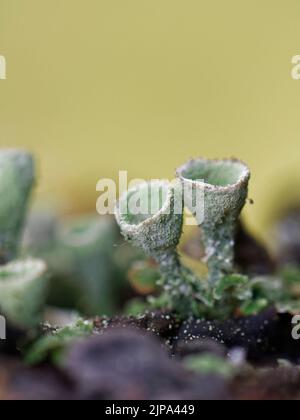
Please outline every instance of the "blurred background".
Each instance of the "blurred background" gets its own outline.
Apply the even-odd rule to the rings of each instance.
[[[262,238],[266,236],[269,222],[284,205],[300,201],[300,140],[299,136],[300,82],[291,79],[291,57],[300,53],[299,0],[230,0],[224,1],[206,0],[43,0],[0,0],[0,53],[7,59],[7,81],[0,81],[0,146],[32,149],[38,158],[40,176],[36,199],[41,203],[57,202],[65,213],[94,210],[97,198],[96,183],[102,177],[117,178],[119,170],[128,170],[130,178],[144,178],[173,177],[175,168],[191,157],[238,157],[246,161],[252,169],[251,196],[256,204],[246,206],[245,215],[249,227]]]

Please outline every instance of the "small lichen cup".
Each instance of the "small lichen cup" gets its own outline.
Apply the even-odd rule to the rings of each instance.
[[[0,240],[0,264],[4,264],[16,258],[28,203],[31,191],[34,184],[35,171],[33,158],[31,154],[21,150],[5,149],[1,149],[0,152]]]
[[[143,250],[148,255],[155,258],[158,261],[163,272],[170,274],[175,272],[180,269],[179,259],[176,250],[178,244],[182,233],[183,219],[182,209],[183,205],[182,198],[178,189],[180,183],[174,184],[163,181],[154,181],[147,183],[143,183],[131,189],[122,196],[116,207],[115,212],[116,219],[121,229],[122,234],[127,240]],[[176,203],[181,202],[181,211],[176,212]],[[140,208],[136,205],[139,201]]]
[[[209,282],[213,288],[223,276],[233,272],[234,264],[234,235],[238,219],[247,199],[250,174],[249,168],[242,162],[235,159],[211,160],[199,158],[188,162],[177,170],[177,175],[183,184],[184,192],[184,202],[187,207],[194,215],[203,232],[203,241],[206,253],[206,260],[209,271]],[[197,194],[204,201],[195,203],[195,198]]]
[[[17,260],[6,265],[0,266],[0,313],[5,316],[8,322],[15,327],[27,329],[28,328],[36,327],[42,319],[42,313],[45,303],[47,295],[48,277],[46,264],[42,261],[37,259],[26,259],[24,260]]]

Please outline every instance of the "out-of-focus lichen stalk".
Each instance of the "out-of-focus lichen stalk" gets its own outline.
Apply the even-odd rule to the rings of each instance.
[[[19,243],[26,214],[27,205],[34,182],[34,163],[32,155],[24,151],[16,150],[4,149],[0,151],[0,265],[9,262],[17,257]]]
[[[238,219],[241,211],[245,204],[248,193],[248,184],[250,177],[250,172],[247,166],[241,162],[233,159],[223,160],[214,160],[198,159],[190,161],[186,164],[177,170],[177,174],[183,184],[185,191],[185,203],[190,210],[194,213],[199,224],[202,228],[203,243],[205,248],[206,256],[206,261],[209,271],[209,282],[213,288],[223,276],[232,273],[234,269],[234,237]],[[201,191],[204,204],[202,213],[195,211],[195,192]]]
[[[78,284],[80,292],[80,309],[86,314],[90,316],[101,315],[111,315],[116,311],[114,294],[118,291],[117,286],[114,280],[114,270],[112,256],[114,250],[114,246],[118,239],[118,228],[113,218],[107,217],[86,216],[72,219],[61,225],[58,237],[58,242],[59,248],[62,253],[71,263],[71,268],[70,275],[73,279]]]

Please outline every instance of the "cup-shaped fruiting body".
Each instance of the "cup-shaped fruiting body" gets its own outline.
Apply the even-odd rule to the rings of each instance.
[[[123,236],[137,247],[142,249],[148,255],[156,259],[159,264],[163,275],[168,279],[178,274],[181,269],[179,258],[176,249],[182,233],[183,219],[182,210],[182,195],[180,198],[179,184],[173,184],[163,181],[151,181],[153,182],[143,183],[131,189],[122,196],[116,208],[115,213],[117,221],[121,229]],[[181,211],[178,207],[178,204],[181,205]]]
[[[19,260],[0,267],[0,311],[1,315],[5,316],[8,322],[13,325],[20,328],[29,328],[37,326],[42,318],[42,311],[46,300],[48,280],[47,269],[46,265],[43,261],[35,259],[28,259],[26,260]]]
[[[142,183],[126,192],[121,198],[116,208],[116,218],[121,228],[122,233],[124,237],[136,246],[142,248],[148,255],[177,247],[181,236],[183,223],[182,206],[182,197],[179,183],[172,184],[166,181],[154,181],[146,183]]]
[[[0,151],[0,264],[4,264],[16,258],[21,234],[26,213],[27,206],[29,198],[34,182],[34,163],[32,155],[24,151],[16,150],[4,149]]]
[[[213,286],[225,275],[233,271],[234,254],[234,237],[237,221],[241,211],[245,204],[248,193],[248,185],[250,177],[250,172],[247,166],[243,162],[234,159],[214,160],[210,160],[200,159],[192,160],[177,170],[177,174],[181,181],[184,187],[184,198],[185,204],[195,216],[198,224],[202,226],[203,234],[203,238],[206,254],[206,258],[209,270],[209,276],[210,284]]]
[[[186,267],[182,266],[177,250],[177,246],[182,233],[183,219],[183,201],[182,190],[180,182],[171,183],[163,181],[147,182],[129,190],[121,199],[116,208],[116,217],[124,237],[138,247],[142,248],[146,254],[154,258],[159,265],[162,276],[162,282],[165,293],[163,299],[166,305],[182,314],[191,314],[198,300],[201,300],[201,282]]]

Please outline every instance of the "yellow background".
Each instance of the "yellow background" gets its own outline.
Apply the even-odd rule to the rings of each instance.
[[[250,225],[258,233],[275,210],[284,205],[292,192],[297,199],[300,186],[300,82],[291,79],[291,57],[300,53],[300,0],[55,0],[0,0],[0,54],[7,58],[7,81],[0,81],[0,136],[1,146],[30,148],[35,152],[39,161],[40,180],[38,195],[40,200],[54,197],[61,203],[68,203],[69,209],[94,208],[96,201],[95,184],[100,177],[117,177],[118,170],[129,170],[129,177],[172,177],[176,166],[193,156],[221,157],[236,156],[248,162],[253,172],[250,194],[255,201],[255,206],[247,205],[246,216]]]

